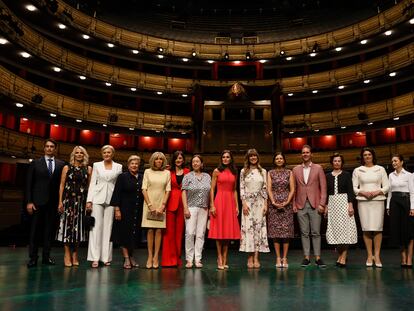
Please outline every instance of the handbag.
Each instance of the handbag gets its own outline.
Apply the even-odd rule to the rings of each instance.
[[[162,222],[163,221],[164,221],[165,214],[164,213],[160,214],[155,212],[156,211],[148,211],[146,216],[147,220],[158,221]]]
[[[87,212],[83,217],[83,221],[85,230],[89,231],[90,230],[94,227],[95,223],[95,218],[93,216],[92,217],[90,212]]]

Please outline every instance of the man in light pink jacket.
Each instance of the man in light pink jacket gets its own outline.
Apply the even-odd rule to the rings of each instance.
[[[322,215],[325,210],[327,195],[326,177],[321,166],[312,162],[311,146],[305,144],[302,148],[302,157],[303,163],[297,166],[293,169],[293,173],[295,180],[295,194],[293,202],[293,210],[297,212],[300,228],[302,245],[304,253],[304,258],[301,265],[306,268],[310,263],[310,237],[312,238],[312,242],[315,259],[315,263],[320,267],[326,267],[321,258],[321,243],[320,230]]]

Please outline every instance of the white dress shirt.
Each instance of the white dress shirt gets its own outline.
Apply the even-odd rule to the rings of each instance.
[[[312,164],[312,162],[310,162],[308,166],[307,166],[303,164],[302,163],[303,169],[303,173],[304,183],[307,184],[308,182],[309,177]]]
[[[47,169],[49,166],[49,159],[52,159],[52,173],[54,172],[55,168],[55,162],[54,157],[50,157],[45,155],[44,158],[45,158]]]
[[[400,192],[409,193],[410,197],[410,209],[414,211],[414,175],[410,173],[403,169],[399,174],[395,171],[389,174],[390,190],[387,200],[387,209],[391,208],[390,207],[390,203],[392,195],[392,192]]]

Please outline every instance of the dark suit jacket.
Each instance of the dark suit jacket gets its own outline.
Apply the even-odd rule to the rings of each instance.
[[[55,158],[55,168],[53,173],[50,177],[45,158],[44,156],[31,162],[27,174],[27,179],[25,197],[27,203],[34,203],[35,206],[48,204],[57,207],[58,202],[60,179],[62,170],[65,164],[63,161]]]

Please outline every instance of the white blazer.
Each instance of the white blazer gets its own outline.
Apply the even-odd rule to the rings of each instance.
[[[94,162],[93,167],[87,198],[87,202],[91,202],[94,204],[109,204],[111,199],[117,177],[122,173],[122,165],[113,161],[112,165],[112,169],[110,170],[105,169],[104,161],[99,162]]]

